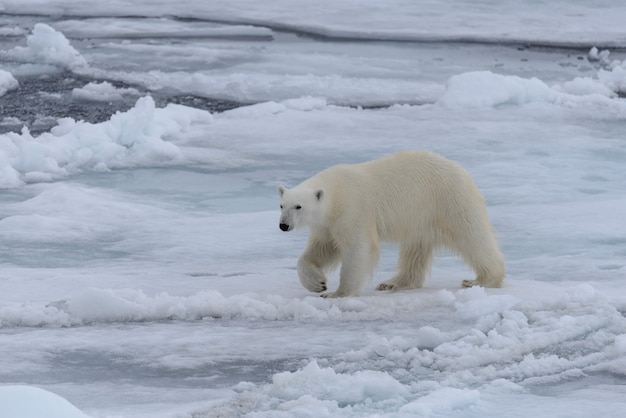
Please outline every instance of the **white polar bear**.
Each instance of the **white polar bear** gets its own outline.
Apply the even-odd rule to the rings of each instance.
[[[476,280],[463,280],[463,287],[478,285],[500,288],[505,274],[504,260],[488,216],[484,199],[468,173],[458,164],[433,153],[421,151],[405,151],[373,161],[357,164],[343,164],[328,168],[291,189],[279,186],[281,201],[280,230],[287,231],[302,227],[309,227],[310,233],[307,246],[297,263],[300,281],[307,290],[314,292],[327,291],[325,272],[341,264],[339,288],[334,292],[323,294],[324,298],[359,295],[366,281],[371,277],[379,259],[379,240],[399,243],[399,257],[396,276],[378,285],[377,290],[393,290],[417,288],[422,286],[428,273],[435,250],[445,247],[457,253],[476,272]]]

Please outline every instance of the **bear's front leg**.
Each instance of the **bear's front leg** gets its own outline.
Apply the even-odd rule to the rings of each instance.
[[[300,257],[297,265],[299,278],[302,284],[307,290],[318,293],[327,290],[327,280],[323,270],[332,269],[340,261],[340,254],[337,245],[328,235],[320,234],[312,234],[309,238],[306,249]]]
[[[377,243],[372,242],[368,244],[360,244],[346,252],[342,260],[342,264],[340,274],[340,283],[338,289],[334,292],[327,293],[321,296],[328,298],[354,296],[359,296],[365,284],[373,273],[379,258],[379,252]]]
[[[319,293],[327,290],[326,282],[327,282],[326,277],[321,268],[315,265],[302,256],[298,259],[297,270],[301,284],[309,291]]]

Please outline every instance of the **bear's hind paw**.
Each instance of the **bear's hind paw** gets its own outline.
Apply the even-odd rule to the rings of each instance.
[[[357,294],[350,294],[338,291],[334,291],[336,292],[330,292],[321,294],[320,296],[323,298],[338,298],[352,296],[357,296]]]
[[[487,288],[500,288],[502,285],[501,280],[483,281],[477,279],[475,280],[463,280],[462,283],[462,287],[464,288],[468,288],[472,287],[479,286]]]
[[[385,282],[381,282],[376,288],[376,290],[383,291],[391,291],[396,290],[397,286],[396,285]]]

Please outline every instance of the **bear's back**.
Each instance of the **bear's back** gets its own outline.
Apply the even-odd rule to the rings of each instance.
[[[425,151],[404,151],[375,160],[356,164],[342,164],[328,168],[310,179],[314,187],[323,188],[331,199],[332,217],[336,219],[341,216],[349,222],[374,222],[381,239],[395,241],[428,230],[433,224],[441,224],[441,218],[448,219],[461,216],[467,203],[483,205],[482,197],[469,175],[460,165],[437,154]]]

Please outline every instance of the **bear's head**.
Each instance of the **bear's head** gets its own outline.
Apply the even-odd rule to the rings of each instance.
[[[319,211],[320,205],[324,195],[324,189],[312,190],[306,187],[296,187],[289,189],[281,185],[277,188],[281,198],[280,202],[281,214],[279,226],[282,231],[289,231],[296,229],[313,225],[320,217]]]

